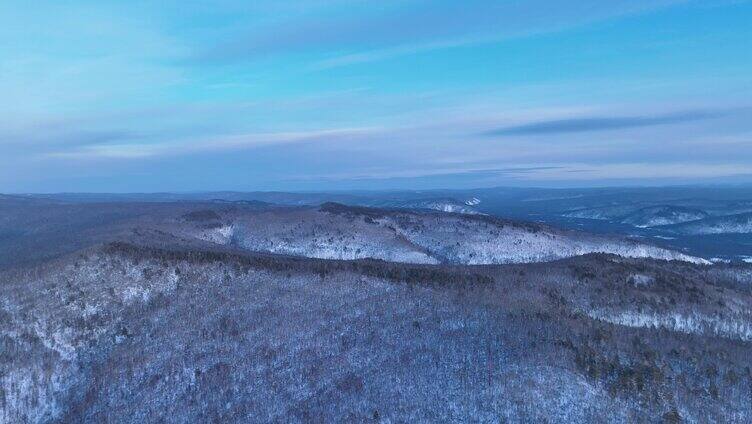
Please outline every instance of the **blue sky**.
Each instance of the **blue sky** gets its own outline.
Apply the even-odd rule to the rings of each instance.
[[[28,2],[4,0],[0,10],[0,192],[117,191],[285,190],[515,186],[577,186],[752,181],[752,2],[727,0],[493,1],[358,0],[236,1],[50,1]]]

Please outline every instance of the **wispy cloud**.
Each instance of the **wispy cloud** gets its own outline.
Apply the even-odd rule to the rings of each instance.
[[[431,181],[472,185],[476,182],[543,178],[603,178],[610,164],[638,163],[658,169],[665,163],[720,165],[731,161],[752,164],[752,109],[740,112],[752,93],[748,42],[751,31],[744,19],[752,10],[752,4],[718,0],[463,0],[338,0],[181,2],[39,1],[32,7],[22,0],[4,0],[0,2],[0,117],[0,190],[49,189],[65,178],[76,178],[78,190],[132,184],[131,175],[144,175],[142,191],[158,187],[190,190],[200,186],[269,188],[266,184],[308,175],[341,174],[343,178],[397,178],[404,186],[430,178],[419,174],[441,173]],[[710,167],[707,175],[734,171]],[[603,165],[602,175],[585,167]],[[568,171],[541,167],[568,166]]]
[[[749,169],[744,163],[709,164],[690,162],[673,162],[657,167],[649,164],[639,163],[617,163],[605,165],[578,163],[569,163],[547,166],[522,166],[492,169],[488,168],[448,168],[439,170],[424,168],[407,171],[371,170],[367,173],[313,174],[291,179],[287,179],[283,182],[298,187],[315,187],[360,188],[376,186],[391,188],[409,187],[414,188],[488,187],[508,184],[519,186],[537,186],[582,185],[598,181],[605,184],[622,183],[689,181],[686,179],[699,179],[750,176]]]
[[[20,146],[28,148],[64,146],[66,148],[114,143],[138,139],[140,135],[131,131],[123,130],[84,130],[72,128],[38,128],[32,130],[14,131],[10,130],[6,131],[0,130],[0,146],[7,147],[13,147]]]
[[[374,128],[341,128],[309,131],[254,134],[235,135],[180,142],[167,143],[141,144],[134,143],[124,144],[103,144],[79,146],[71,149],[55,151],[44,154],[47,158],[82,159],[135,159],[193,154],[208,152],[216,152],[238,150],[256,147],[286,144],[326,142],[336,140],[361,140],[378,130]]]
[[[304,52],[329,52],[331,57],[316,63],[313,67],[322,69],[381,60],[409,54],[482,42],[499,41],[505,38],[558,31],[588,23],[625,15],[644,12],[686,2],[686,0],[613,0],[606,2],[594,0],[560,1],[533,0],[524,2],[497,2],[482,0],[460,1],[413,1],[403,8],[360,15],[339,16],[335,19],[314,15],[265,27],[255,26],[244,33],[231,35],[224,41],[198,53],[196,58],[199,62],[222,63],[252,60],[271,55]],[[539,13],[544,8],[547,13]]]
[[[328,180],[332,181],[341,180],[362,180],[385,179],[412,178],[430,177],[433,178],[475,178],[508,175],[518,175],[535,173],[541,171],[547,171],[563,168],[559,166],[515,166],[517,167],[493,168],[449,168],[439,169],[433,168],[405,170],[398,171],[392,170],[383,170],[373,169],[366,172],[356,172],[329,174],[322,174],[308,175],[303,178],[299,177],[288,181],[319,180]]]
[[[347,54],[336,56],[316,62],[309,68],[312,70],[324,70],[357,64],[373,62],[390,59],[402,56],[442,49],[457,47],[481,42],[483,40],[476,38],[466,38],[462,39],[416,44],[409,44],[386,48]]]
[[[642,163],[617,163],[605,165],[583,164],[570,164],[565,168],[551,172],[540,172],[533,177],[539,181],[572,180],[588,181],[597,180],[613,180],[617,179],[630,180],[707,178],[737,176],[750,174],[748,165],[741,163],[710,164],[693,162],[668,162],[658,166]],[[570,169],[576,171],[571,173]]]
[[[605,116],[583,117],[542,121],[490,130],[483,134],[490,136],[525,136],[548,135],[615,130],[687,123],[691,122],[722,117],[727,113],[720,111],[687,111],[674,113],[650,116]]]

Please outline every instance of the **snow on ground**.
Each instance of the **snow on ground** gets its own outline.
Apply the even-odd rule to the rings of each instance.
[[[599,237],[580,233],[560,232],[548,227],[514,223],[506,223],[496,220],[470,219],[454,216],[426,215],[422,216],[403,214],[385,218],[379,222],[383,225],[395,228],[396,232],[415,244],[423,247],[431,253],[449,263],[474,264],[524,263],[548,261],[591,253],[606,253],[637,258],[647,257],[668,260],[676,259],[698,263],[706,263],[706,261],[676,252],[628,240]]]
[[[707,218],[708,214],[702,210],[675,206],[651,206],[639,210],[623,218],[621,222],[633,225],[640,228],[645,228],[683,223]]]
[[[743,317],[726,317],[710,316],[698,313],[690,313],[668,312],[663,313],[651,312],[625,311],[594,310],[587,313],[591,318],[623,326],[657,329],[661,328],[689,334],[706,335],[713,335],[745,341],[752,341],[752,323]]]
[[[267,212],[233,216],[232,223],[193,230],[194,237],[217,244],[231,244],[249,250],[327,259],[347,260],[369,258],[398,262],[434,264],[439,263],[466,264],[493,264],[542,262],[592,253],[616,254],[624,257],[687,261],[697,263],[710,263],[702,259],[636,241],[556,230],[542,225],[510,222],[485,217],[455,214],[347,209],[348,213],[330,213],[319,210],[306,209]]]
[[[670,227],[671,230],[686,234],[695,234],[699,235],[708,234],[745,234],[752,233],[752,213],[746,213],[744,214],[716,217],[701,220],[678,225]]]

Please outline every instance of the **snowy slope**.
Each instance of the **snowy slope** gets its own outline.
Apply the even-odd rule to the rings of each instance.
[[[611,220],[618,219],[634,212],[636,208],[634,205],[618,205],[614,206],[591,207],[572,209],[562,214],[563,217],[586,219],[601,220]]]
[[[230,252],[218,246],[174,250],[112,242],[34,267],[0,274],[0,423],[73,422],[499,422],[751,422],[749,365],[752,292],[727,278],[708,276],[714,270],[748,273],[750,267],[702,267],[684,263],[588,256],[555,263],[475,268],[412,265],[381,262],[341,262]]]
[[[643,228],[675,224],[693,221],[707,218],[709,215],[705,212],[698,209],[675,206],[651,206],[639,210],[623,218],[620,222]]]
[[[565,232],[539,225],[508,222],[490,218],[471,219],[455,215],[444,216],[436,214],[393,214],[377,221],[383,225],[395,228],[395,231],[417,245],[421,246],[446,263],[475,264],[525,263],[547,261],[597,252],[615,254],[627,257],[649,257],[668,260],[676,259],[703,262],[680,253],[628,240],[602,237],[581,233]]]
[[[640,207],[633,205],[619,205],[617,206],[609,206],[577,209],[566,212],[561,216],[572,218],[576,218],[600,220],[605,220],[627,224],[643,228],[675,224],[708,218],[709,214],[699,209],[679,206],[663,205]]]
[[[734,215],[717,217],[713,217],[687,223],[666,227],[672,231],[683,234],[729,234],[731,233],[744,234],[752,233],[752,213],[746,213]]]
[[[397,262],[422,263],[481,264],[524,263],[548,261],[591,253],[607,253],[639,258],[646,257],[667,260],[681,260],[702,263],[706,261],[673,251],[629,240],[558,230],[541,225],[506,221],[484,216],[444,213],[386,210],[327,204],[318,209],[293,209],[231,215],[224,216],[222,222],[198,228],[191,225],[178,227],[178,233],[215,243],[235,246],[250,250],[327,259],[348,259],[371,258]]]
[[[418,209],[433,210],[452,213],[471,214],[480,214],[472,206],[479,204],[479,200],[475,198],[462,202],[452,198],[431,198],[429,199],[421,199],[401,201],[395,201],[383,202],[375,206],[384,207],[406,209]]]
[[[228,217],[228,223],[212,225],[196,229],[190,228],[184,233],[217,244],[232,245],[248,250],[317,258],[347,260],[366,258],[373,258],[396,262],[435,264],[439,261],[419,247],[384,227],[362,219],[353,220],[311,209],[288,209],[251,214],[239,214]]]

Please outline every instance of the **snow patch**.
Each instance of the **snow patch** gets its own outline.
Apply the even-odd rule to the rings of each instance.
[[[208,229],[200,231],[197,237],[201,239],[212,243],[225,245],[230,243],[235,232],[235,229],[233,225],[225,225],[220,227],[212,229]]]
[[[661,328],[688,334],[711,335],[746,341],[752,341],[752,323],[748,320],[740,317],[728,318],[717,316],[712,316],[696,313],[687,314],[678,312],[668,313],[625,311],[592,310],[588,312],[588,316],[594,319],[611,323],[630,327],[660,329]]]

